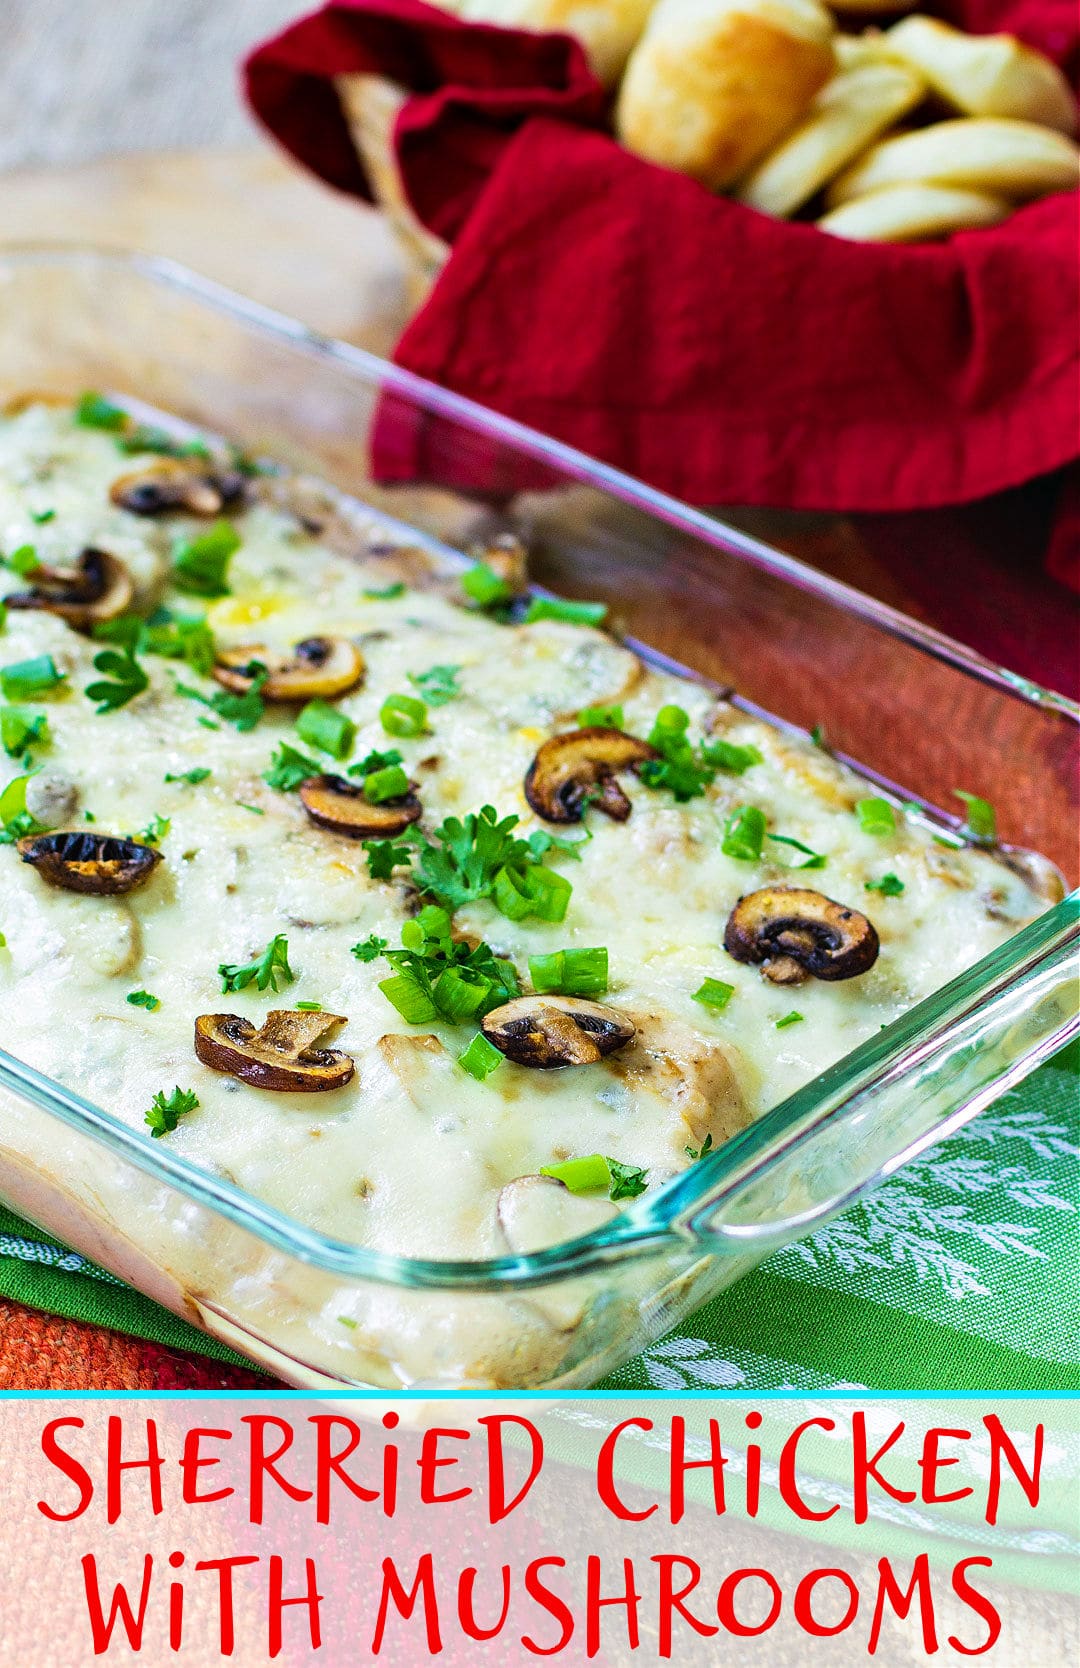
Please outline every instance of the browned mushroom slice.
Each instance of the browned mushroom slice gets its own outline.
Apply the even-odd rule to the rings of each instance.
[[[136,514],[152,516],[176,510],[202,517],[218,516],[226,507],[237,506],[246,495],[247,483],[242,472],[204,457],[192,456],[181,458],[163,457],[139,470],[126,473],[113,482],[109,492],[112,502]]]
[[[876,930],[866,916],[811,889],[778,886],[764,888],[742,897],[730,914],[725,931],[724,947],[737,961],[763,965],[763,974],[774,983],[789,984],[810,976],[827,981],[843,980],[865,973],[876,961],[880,946]]]
[[[17,843],[17,849],[24,862],[31,864],[48,884],[64,890],[93,895],[115,895],[129,892],[146,882],[162,855],[152,848],[130,839],[77,829],[23,837]]]
[[[336,775],[319,775],[302,781],[299,791],[301,800],[310,819],[318,826],[352,838],[389,838],[401,833],[422,815],[420,799],[412,792],[395,799],[373,804],[366,799],[360,786]]]
[[[87,547],[80,554],[73,569],[62,569],[40,566],[30,575],[32,586],[26,591],[7,595],[3,600],[9,609],[45,611],[59,616],[76,629],[88,629],[94,624],[114,618],[129,608],[135,588],[126,567],[115,556],[94,547]]]
[[[347,1084],[355,1073],[354,1059],[338,1050],[315,1047],[324,1034],[346,1022],[344,1016],[323,1012],[271,1010],[259,1030],[247,1019],[233,1014],[207,1014],[196,1018],[194,1044],[198,1059],[213,1070],[232,1075],[254,1087],[281,1092],[301,1093],[333,1091]]]
[[[284,655],[260,645],[244,645],[221,652],[212,675],[223,686],[237,694],[245,694],[254,683],[255,666],[265,667],[269,674],[261,690],[263,698],[272,701],[299,702],[317,698],[331,699],[346,693],[359,685],[365,670],[364,659],[356,645],[347,639],[334,637],[311,637],[296,644],[291,655]]]
[[[590,803],[616,821],[626,821],[632,806],[616,780],[616,774],[659,756],[653,746],[618,729],[591,726],[555,736],[540,748],[525,777],[524,791],[532,810],[551,823],[579,822]]]
[[[619,1010],[578,997],[535,995],[517,998],[489,1012],[480,1023],[484,1036],[508,1058],[521,1065],[543,1069],[593,1063],[627,1044],[635,1035],[635,1025]]]

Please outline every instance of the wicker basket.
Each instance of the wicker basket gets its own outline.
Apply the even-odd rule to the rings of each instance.
[[[384,212],[406,259],[409,305],[415,310],[422,305],[449,255],[449,246],[425,228],[409,206],[398,167],[393,144],[394,123],[409,93],[398,84],[373,74],[336,77],[335,86],[356,148],[364,165],[376,201]]]

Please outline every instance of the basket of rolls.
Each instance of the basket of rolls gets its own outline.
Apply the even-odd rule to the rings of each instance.
[[[973,34],[934,17],[900,11],[894,0],[861,0],[856,15],[881,14],[871,27],[847,28],[845,0],[828,8],[814,0],[543,0],[442,0],[443,8],[471,22],[570,34],[583,46],[590,67],[609,95],[608,118],[615,136],[629,151],[773,217],[811,221],[830,235],[854,240],[911,243],[939,239],[961,229],[996,225],[1026,201],[1077,186],[1080,161],[1076,143],[1077,103],[1063,72],[1049,57],[1007,33]],[[421,300],[449,253],[448,245],[423,226],[409,204],[397,164],[393,132],[408,89],[381,75],[338,76],[336,88],[377,200],[384,206],[408,259],[413,299]]]

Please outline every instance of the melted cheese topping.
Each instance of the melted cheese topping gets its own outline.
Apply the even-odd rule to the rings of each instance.
[[[372,556],[349,560],[306,532],[288,511],[259,501],[234,517],[243,542],[229,564],[230,595],[208,607],[218,645],[263,644],[286,653],[300,639],[329,632],[356,640],[368,666],[362,686],[337,703],[357,727],[352,758],[396,746],[423,800],[425,830],[488,803],[536,828],[521,785],[539,745],[591,703],[621,702],[628,732],[646,736],[661,705],[677,702],[691,715],[691,736],[711,731],[760,750],[764,761],[683,804],[624,775],[633,814],[621,825],[593,812],[579,862],[553,859],[574,888],[564,923],[510,922],[485,901],[459,910],[454,924],[514,961],[526,989],[528,956],[571,946],[608,946],[611,1003],[639,1026],[638,1041],[599,1064],[543,1073],[506,1063],[482,1085],[455,1064],[472,1031],[441,1024],[409,1028],[377,988],[390,969],[349,954],[370,933],[396,944],[414,904],[405,886],[371,880],[362,845],[313,827],[295,793],[275,792],[262,780],[277,742],[297,739],[292,708],[270,705],[256,729],[207,728],[208,708],[176,692],[176,677],[212,697],[216,684],[158,656],[142,657],[150,688],[116,712],[99,715],[85,693],[100,646],[45,612],[9,612],[0,640],[0,667],[48,653],[68,676],[63,688],[27,705],[48,715],[50,739],[33,764],[76,785],[79,803],[63,824],[125,834],[167,817],[161,863],[145,887],[120,899],[78,896],[51,887],[9,847],[0,849],[0,977],[7,1049],[141,1130],[152,1095],[177,1085],[197,1092],[199,1105],[166,1140],[176,1152],[335,1238],[403,1254],[466,1259],[506,1253],[508,1240],[496,1206],[504,1185],[569,1156],[599,1152],[647,1170],[655,1186],[689,1163],[687,1149],[724,1139],[1007,938],[1046,904],[990,852],[945,848],[899,810],[895,835],[863,833],[854,802],[874,790],[819,749],[725,705],[696,684],[653,671],[601,632],[553,621],[507,626],[459,605],[447,583],[427,585],[415,552],[398,561],[372,517]],[[168,585],[173,540],[206,530],[189,516],[140,517],[110,504],[109,484],[141,463],[118,455],[113,436],[74,425],[69,411],[36,404],[0,424],[0,550],[33,543],[42,561],[67,566],[86,544],[106,548],[129,567],[142,613],[165,601],[193,611]],[[859,978],[780,989],[723,952],[724,923],[739,895],[770,884],[808,885],[871,916],[882,941],[876,966]],[[330,1041],[357,1062],[348,1087],[318,1096],[259,1091],[199,1064],[191,1046],[196,1015],[229,1010],[260,1024],[268,1009],[313,1000],[348,1020]],[[459,696],[429,711],[429,733],[410,741],[386,737],[378,717],[383,700],[435,664],[458,666]],[[761,807],[771,829],[826,855],[823,870],[791,872],[792,848],[767,844],[761,862],[735,861],[720,849],[725,815],[744,802]],[[221,995],[217,964],[247,962],[282,932],[297,980],[280,993]],[[736,987],[725,1010],[712,1013],[691,998],[706,976]],[[364,591],[420,572],[398,599],[365,598]],[[901,897],[881,897],[865,885],[889,871],[905,883]],[[153,1013],[126,1001],[139,988],[161,999]],[[212,774],[197,785],[167,780],[199,766]],[[0,592],[25,589],[28,581],[4,570]],[[794,1007],[802,1022],[776,1029]]]

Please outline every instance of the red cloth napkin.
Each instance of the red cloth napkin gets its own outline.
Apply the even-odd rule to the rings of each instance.
[[[604,100],[579,48],[570,39],[469,25],[413,0],[332,0],[254,52],[246,67],[249,98],[260,119],[307,165],[346,191],[368,190],[329,78],[351,70],[385,74],[416,90],[398,120],[396,144],[409,198],[426,225],[454,242],[453,254],[430,299],[398,343],[398,362],[697,504],[752,503],[850,511],[908,510],[977,499],[1080,458],[1079,194],[1060,195],[1025,208],[1001,226],[921,247],[854,246],[804,225],[779,223],[627,154],[604,130]],[[952,0],[945,13],[973,31],[1007,27],[1067,65],[1076,57],[1080,23],[1072,0]],[[399,433],[388,469],[402,473],[438,452],[438,437],[414,435],[411,459]],[[1066,547],[1054,564],[1063,579],[1076,559]]]

